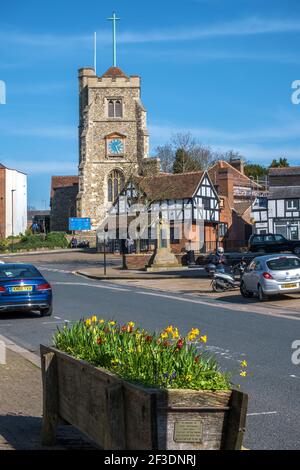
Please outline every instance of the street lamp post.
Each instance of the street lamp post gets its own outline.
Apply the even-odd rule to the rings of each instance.
[[[11,231],[12,239],[11,250],[14,251],[14,193],[16,190],[17,189],[12,189],[11,192]]]
[[[105,227],[104,230],[104,276],[106,276],[107,272],[107,268],[106,251],[106,235],[108,231],[108,227]]]

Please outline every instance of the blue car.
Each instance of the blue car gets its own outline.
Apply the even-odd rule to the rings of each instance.
[[[51,286],[37,269],[33,265],[17,263],[15,264],[10,263],[0,264],[0,311],[13,311],[26,310],[24,311],[38,310],[42,316],[50,316],[53,310],[52,301],[52,290]]]

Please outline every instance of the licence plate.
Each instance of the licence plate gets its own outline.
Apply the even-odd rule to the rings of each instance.
[[[33,288],[31,287],[33,286],[15,286],[17,287],[12,287],[12,292],[31,292]]]
[[[296,283],[286,283],[288,284],[284,284],[280,287],[285,288],[297,288],[298,286],[298,284]]]

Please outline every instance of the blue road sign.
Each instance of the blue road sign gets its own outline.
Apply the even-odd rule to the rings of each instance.
[[[91,230],[91,219],[89,218],[69,218],[69,230],[72,231],[76,231]]]

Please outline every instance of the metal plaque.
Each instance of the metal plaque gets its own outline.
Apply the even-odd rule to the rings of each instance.
[[[201,443],[203,439],[203,431],[202,422],[198,420],[192,421],[186,421],[176,420],[174,427],[174,438],[173,438],[175,442],[188,443]]]

